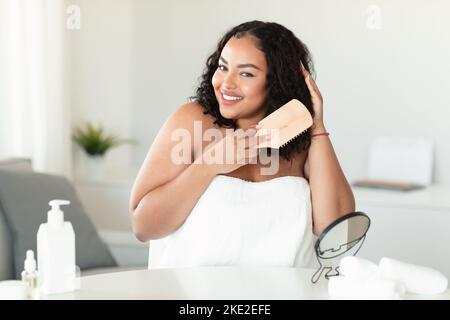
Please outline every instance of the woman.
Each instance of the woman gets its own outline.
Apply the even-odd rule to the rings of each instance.
[[[141,242],[151,240],[149,267],[169,267],[211,265],[251,265],[310,266],[313,259],[313,238],[338,217],[355,210],[354,197],[337,159],[323,121],[323,101],[319,90],[309,72],[313,69],[311,57],[307,48],[292,32],[279,24],[251,21],[238,25],[227,32],[219,42],[216,50],[208,59],[201,83],[191,103],[185,104],[172,113],[159,132],[139,172],[131,194],[130,211],[134,233]],[[277,169],[270,174],[264,173],[267,163],[262,163],[262,151],[255,154],[255,126],[260,120],[294,98],[300,100],[313,115],[313,125],[308,131],[280,149],[279,154]],[[181,130],[193,138],[201,126],[201,134],[213,129],[221,133],[222,139],[202,139],[200,144],[188,138],[189,146],[183,155],[191,161],[174,161],[174,149],[179,149],[172,133]],[[202,161],[208,157],[223,150],[233,155],[232,161]],[[240,142],[246,145],[243,153],[236,148]]]

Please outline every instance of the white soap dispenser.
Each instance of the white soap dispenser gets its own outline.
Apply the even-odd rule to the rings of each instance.
[[[48,218],[47,223],[42,223],[39,228],[37,236],[38,277],[39,287],[42,293],[47,294],[60,293],[69,292],[75,290],[76,267],[75,262],[75,234],[71,223],[64,220],[64,214],[58,206],[71,204],[66,200],[53,200],[48,203],[52,208],[48,213]]]

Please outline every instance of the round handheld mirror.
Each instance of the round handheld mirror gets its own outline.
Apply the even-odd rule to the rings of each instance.
[[[320,265],[318,269],[314,274],[311,280],[314,283],[316,283],[325,269],[328,270],[325,276],[328,280],[329,277],[339,275],[339,267],[334,268],[335,272],[331,273],[334,267],[328,266],[324,267],[322,263],[324,259],[332,259],[342,255],[354,248],[356,249],[352,255],[356,255],[365,240],[366,234],[370,226],[370,219],[364,212],[352,212],[341,217],[336,220],[327,227],[323,231],[319,236],[315,244],[316,257]]]

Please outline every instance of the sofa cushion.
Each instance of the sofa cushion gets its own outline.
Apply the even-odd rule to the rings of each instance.
[[[37,243],[37,232],[40,224],[47,221],[47,213],[50,209],[48,202],[54,199],[62,199],[69,200],[72,204],[62,207],[65,220],[72,222],[76,240],[76,264],[83,270],[92,268],[117,266],[116,262],[108,248],[99,236],[93,224],[83,208],[81,203],[71,183],[65,177],[33,172],[0,170],[0,209],[3,213],[11,234],[13,245],[13,254],[15,277],[19,278],[24,266],[24,261],[27,249],[33,249],[36,253]]]
[[[6,224],[5,218],[0,207],[0,281],[14,278],[13,272],[12,263],[12,251],[11,247],[12,243],[11,236],[8,228]]]
[[[0,280],[12,279],[14,276],[12,260],[12,242],[11,237],[8,226],[6,224],[5,218],[0,205]],[[7,170],[32,171],[32,164],[30,159],[26,158],[8,158],[0,160],[0,169]]]

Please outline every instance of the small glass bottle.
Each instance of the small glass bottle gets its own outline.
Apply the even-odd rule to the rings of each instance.
[[[26,252],[26,259],[24,263],[24,270],[21,274],[22,281],[26,282],[28,288],[27,293],[27,298],[29,299],[33,299],[35,298],[35,294],[37,290],[37,284],[38,274],[36,268],[36,261],[34,258],[34,253],[31,249]]]

